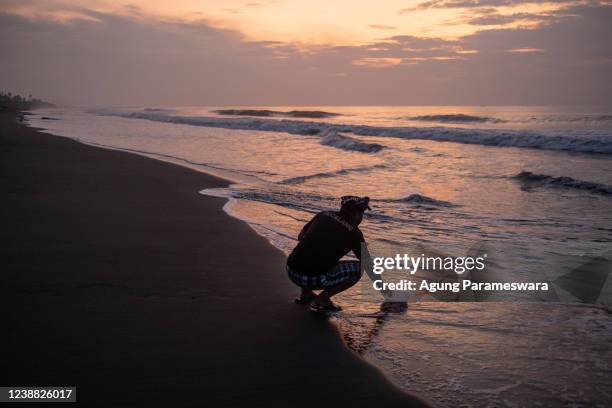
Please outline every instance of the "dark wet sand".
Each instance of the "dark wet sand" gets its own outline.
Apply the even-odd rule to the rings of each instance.
[[[332,324],[291,303],[296,291],[284,274],[285,256],[244,224],[221,211],[225,200],[205,197],[197,193],[201,188],[226,186],[227,182],[189,169],[130,154],[91,147],[65,138],[43,134],[16,123],[14,113],[4,112],[0,114],[1,219],[2,231],[0,288],[3,312],[1,385],[77,385],[78,405],[111,407],[152,406],[274,406],[293,407],[344,406],[360,407],[417,406],[418,401],[395,388],[377,371],[346,348]]]

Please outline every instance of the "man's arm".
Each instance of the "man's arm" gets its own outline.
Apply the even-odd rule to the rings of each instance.
[[[360,230],[357,230],[358,233],[356,237],[353,242],[352,250],[357,259],[361,260],[361,243],[365,241],[364,237]]]

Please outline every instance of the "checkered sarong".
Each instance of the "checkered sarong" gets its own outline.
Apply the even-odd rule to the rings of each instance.
[[[308,289],[317,290],[328,288],[349,280],[360,278],[362,273],[359,261],[340,261],[326,273],[322,275],[313,276],[305,275],[293,270],[287,265],[287,272],[290,280],[298,286]]]

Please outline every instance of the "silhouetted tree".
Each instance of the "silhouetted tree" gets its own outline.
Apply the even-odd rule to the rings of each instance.
[[[50,103],[41,99],[33,98],[31,94],[28,95],[28,98],[23,97],[20,95],[9,92],[0,91],[0,110],[8,109],[21,110],[26,110],[44,107],[49,107],[54,105]]]

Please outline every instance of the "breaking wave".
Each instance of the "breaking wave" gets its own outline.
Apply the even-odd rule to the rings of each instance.
[[[418,194],[412,194],[405,197],[395,199],[379,200],[375,200],[378,201],[395,202],[415,204],[418,205],[426,205],[440,207],[456,207],[457,205],[447,201],[439,200],[433,198]]]
[[[533,122],[556,123],[587,123],[612,122],[612,114],[588,114],[584,115],[552,115],[534,116],[522,121],[524,122]]]
[[[587,192],[609,196],[612,195],[612,186],[592,182],[577,180],[570,177],[558,177],[542,174],[533,173],[528,171],[523,171],[513,177],[515,179],[522,183],[527,190],[534,187],[553,187],[571,189],[582,190]]]
[[[345,175],[352,173],[362,173],[369,172],[373,170],[386,168],[388,166],[382,165],[378,165],[361,167],[342,169],[337,171],[329,172],[324,172],[303,176],[299,176],[286,179],[281,181],[279,184],[290,185],[294,185],[301,184],[309,180],[315,179],[326,178],[330,178]]]
[[[323,145],[330,146],[345,150],[362,152],[365,153],[375,153],[385,148],[382,145],[374,143],[364,143],[350,137],[344,136],[332,131],[328,131],[321,137],[320,144]]]
[[[173,111],[172,109],[162,108],[144,108],[143,111],[146,112],[150,112],[165,113],[169,113]]]
[[[97,110],[97,114],[149,120],[170,123],[231,129],[282,132],[300,135],[326,135],[328,131],[348,133],[359,136],[372,136],[441,141],[492,146],[530,148],[549,150],[561,150],[590,153],[612,154],[612,135],[610,131],[600,130],[581,131],[575,130],[540,132],[525,130],[485,129],[470,129],[439,127],[391,127],[339,124],[284,119],[248,118],[196,117],[165,114],[160,112],[132,112],[109,110]],[[336,136],[336,141],[332,143],[333,138],[328,139],[330,145],[352,146],[349,142],[341,143]]]
[[[506,121],[501,119],[496,118],[488,117],[475,116],[463,114],[445,114],[441,115],[424,115],[407,118],[411,120],[432,122],[449,123],[502,123]]]
[[[273,117],[283,117],[306,118],[323,118],[339,116],[341,114],[322,111],[294,110],[286,112],[269,110],[251,109],[223,109],[211,111],[220,115],[241,116]]]

